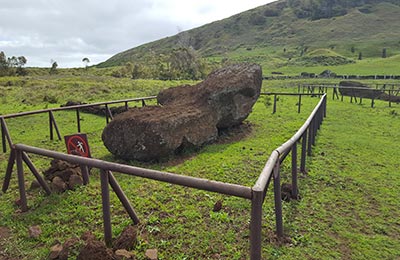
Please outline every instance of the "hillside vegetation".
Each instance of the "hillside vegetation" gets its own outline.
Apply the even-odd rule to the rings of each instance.
[[[345,59],[327,63],[322,60],[307,65],[338,65],[357,62],[361,52],[362,59],[375,58],[381,58],[384,48],[387,58],[400,53],[400,24],[397,19],[400,15],[400,2],[393,0],[332,0],[328,1],[292,0],[280,0],[221,20],[156,41],[133,48],[117,54],[108,60],[98,65],[100,67],[122,65],[128,62],[138,63],[150,60],[169,53],[183,45],[191,47],[198,55],[209,60],[217,61],[230,60],[235,61],[237,57],[251,61],[260,62],[266,68],[279,68],[283,66],[299,65],[294,60],[301,58],[309,52],[318,49],[325,49],[334,51],[339,57],[343,56]]]

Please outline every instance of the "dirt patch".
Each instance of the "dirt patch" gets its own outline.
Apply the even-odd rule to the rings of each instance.
[[[0,241],[4,240],[9,238],[11,234],[8,228],[4,227],[1,227],[0,225]]]
[[[276,246],[282,246],[286,245],[290,246],[294,244],[293,243],[292,239],[288,236],[284,234],[283,237],[278,237],[276,233],[273,231],[268,231],[265,240],[270,244],[272,244]]]

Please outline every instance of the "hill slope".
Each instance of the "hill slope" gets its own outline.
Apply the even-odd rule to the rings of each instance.
[[[335,50],[338,54],[356,59],[359,52],[363,52],[363,57],[381,57],[383,48],[386,48],[388,56],[400,53],[400,24],[397,19],[400,15],[400,3],[396,0],[295,0],[280,0],[194,29],[179,33],[179,34],[133,48],[115,55],[97,66],[106,67],[124,64],[129,61],[138,61],[146,59],[150,55],[168,53],[182,43],[192,46],[196,51],[204,57],[223,57],[248,56],[250,60],[257,62],[257,58],[268,59],[275,57],[286,60],[300,56],[310,50],[323,48]]]

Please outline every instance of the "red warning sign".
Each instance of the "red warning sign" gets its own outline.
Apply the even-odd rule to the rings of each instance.
[[[68,154],[70,154],[79,155],[85,157],[91,157],[88,143],[86,134],[73,134],[75,135],[64,136]]]

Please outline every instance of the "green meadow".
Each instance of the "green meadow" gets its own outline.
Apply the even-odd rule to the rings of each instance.
[[[400,137],[400,108],[397,103],[389,107],[387,102],[377,101],[374,109],[365,98],[362,104],[350,103],[347,96],[343,101],[333,100],[330,91],[328,95],[327,115],[318,134],[312,156],[307,158],[307,174],[302,174],[299,179],[300,201],[283,202],[284,230],[287,241],[278,242],[274,233],[275,226],[272,184],[263,207],[262,256],[267,259],[400,259],[400,209],[398,188],[400,184],[399,163],[400,151],[396,142]],[[137,259],[145,259],[145,249],[157,248],[159,259],[249,259],[249,235],[250,201],[232,197],[115,173],[116,178],[137,212],[141,222],[137,227],[138,241],[133,251]],[[92,156],[96,158],[186,175],[251,186],[255,183],[270,153],[294,134],[304,122],[319,100],[315,97],[303,97],[301,113],[297,113],[297,97],[278,96],[276,113],[272,114],[273,98],[262,95],[236,137],[226,136],[217,142],[201,149],[170,158],[169,162],[153,163],[127,162],[114,158],[101,143],[101,132],[105,125],[105,117],[81,113],[82,132],[88,135]],[[0,194],[0,227],[6,228],[10,232],[8,239],[0,239],[0,259],[46,259],[52,245],[70,238],[78,238],[86,231],[92,231],[98,239],[103,240],[103,228],[99,171],[92,168],[89,185],[59,194],[45,195],[43,190],[29,189],[33,176],[25,166],[25,173],[29,211],[22,213],[14,202],[19,196],[15,167],[9,190]],[[118,79],[105,76],[59,76],[32,76],[28,78],[0,78],[0,112],[6,114],[60,106],[69,100],[91,103],[95,102],[153,95],[161,89],[182,84],[194,84],[189,81],[169,81]],[[48,115],[44,114],[6,120],[14,142],[65,152],[64,141],[49,140]],[[115,194],[111,192],[111,210],[113,237],[117,237],[125,227],[133,224]],[[76,116],[74,112],[54,112],[61,136],[76,133]],[[263,91],[296,92],[297,88],[291,88],[304,80],[281,81],[264,81]],[[50,159],[34,155],[29,155],[40,173],[49,167]],[[290,155],[282,166],[282,182],[290,183]],[[37,238],[31,238],[28,233],[28,227],[39,224],[43,233]],[[8,153],[0,153],[0,168],[3,176],[7,165]],[[222,208],[218,213],[212,210],[217,201],[222,201]],[[69,259],[75,259],[78,252],[72,251]]]

